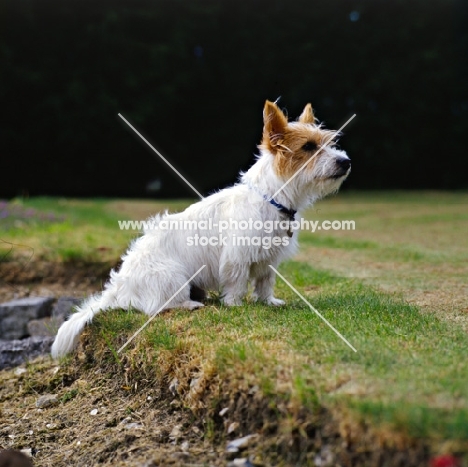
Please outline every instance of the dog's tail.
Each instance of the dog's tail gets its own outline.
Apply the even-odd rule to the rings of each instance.
[[[69,319],[63,323],[59,329],[51,350],[52,357],[57,358],[65,355],[73,350],[78,343],[79,336],[86,324],[90,323],[95,315],[109,307],[110,304],[107,296],[109,291],[105,291],[102,293],[94,295],[88,298],[81,306],[77,307],[77,312],[71,315]]]

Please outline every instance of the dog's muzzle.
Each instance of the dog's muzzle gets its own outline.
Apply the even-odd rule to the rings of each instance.
[[[333,178],[339,178],[344,176],[348,174],[350,170],[351,166],[351,161],[349,158],[345,157],[338,157],[335,162],[336,166],[336,170],[332,177]]]

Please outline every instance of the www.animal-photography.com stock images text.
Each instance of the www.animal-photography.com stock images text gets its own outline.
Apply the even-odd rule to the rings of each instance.
[[[466,138],[468,131],[468,4],[461,0],[352,0],[154,1],[0,0],[3,110],[0,199],[0,467],[120,466],[295,467],[468,467],[468,164]]]

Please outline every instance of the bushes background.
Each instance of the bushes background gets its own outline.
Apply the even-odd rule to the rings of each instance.
[[[235,181],[238,171],[250,167],[261,134],[263,101],[281,96],[280,102],[295,119],[306,102],[311,101],[319,118],[330,128],[337,128],[355,112],[358,116],[346,130],[341,143],[353,160],[353,172],[345,186],[353,188],[467,188],[468,163],[466,137],[468,130],[468,9],[462,0],[358,0],[308,1],[248,0],[97,1],[1,0],[0,5],[0,100],[2,104],[0,196],[43,194],[86,196],[146,196],[149,182],[160,179],[162,189],[151,196],[188,196],[192,192],[162,163],[116,115],[121,112],[203,193]]]

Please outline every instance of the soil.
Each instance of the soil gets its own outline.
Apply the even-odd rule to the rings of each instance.
[[[94,357],[80,350],[70,365],[59,366],[48,358],[37,359],[33,366],[0,372],[0,399],[2,403],[0,429],[0,449],[15,448],[31,455],[36,466],[131,466],[146,467],[171,465],[200,466],[225,466],[237,459],[249,459],[249,463],[231,465],[277,466],[336,465],[369,466],[412,466],[427,465],[427,450],[393,434],[375,433],[368,427],[349,420],[341,414],[339,420],[323,407],[309,412],[285,403],[281,396],[264,398],[258,388],[243,381],[220,381],[214,378],[200,394],[198,409],[189,411],[187,394],[169,389],[172,383],[165,378],[146,379],[139,374],[136,382],[131,369],[108,365],[86,365]],[[250,441],[237,452],[227,452],[228,441],[251,435]],[[48,393],[57,394],[58,403],[39,409],[36,404],[40,396]]]
[[[53,296],[58,297],[63,296],[83,298],[101,289],[109,274],[110,269],[118,265],[118,261],[111,263],[96,263],[54,262],[38,261],[21,263],[16,262],[0,262],[0,302],[31,296]]]

